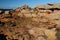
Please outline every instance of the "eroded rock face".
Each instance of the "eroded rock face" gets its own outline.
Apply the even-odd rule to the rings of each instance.
[[[59,33],[60,35],[60,11],[59,9],[56,13],[49,9],[45,10],[47,9],[40,8],[42,9],[40,10],[41,9],[37,10],[39,8],[31,8],[26,5],[24,5],[24,6],[16,8],[16,9],[9,11],[5,11],[4,13],[0,14],[0,34],[8,35],[6,37],[7,40],[60,40],[59,37],[60,39],[59,35],[60,37]],[[47,4],[51,6],[53,4]]]

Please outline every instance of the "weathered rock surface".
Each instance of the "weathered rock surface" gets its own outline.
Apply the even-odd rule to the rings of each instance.
[[[19,7],[15,9],[10,11],[6,11],[1,14],[0,15],[0,34],[2,34],[6,35],[6,39],[9,40],[60,40],[60,8],[58,7],[54,8],[53,6],[56,4],[48,4],[43,6],[42,4],[41,7],[37,6],[33,8],[31,8],[26,5],[25,5],[21,7]],[[49,5],[49,9],[48,7]],[[57,6],[58,6],[58,5],[57,4]],[[44,8],[44,6],[45,6],[45,7]],[[57,9],[56,10],[56,8],[57,8]],[[1,12],[0,11],[0,13],[1,13]]]

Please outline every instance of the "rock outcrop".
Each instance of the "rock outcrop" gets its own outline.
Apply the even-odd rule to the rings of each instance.
[[[60,9],[57,4],[57,6],[58,7],[53,7],[56,6],[55,4],[53,4],[47,3],[49,4],[37,6],[33,8],[31,8],[26,5],[25,5],[21,7],[19,7],[15,9],[9,11],[5,11],[2,13],[1,14],[2,11],[0,11],[1,15],[0,13],[0,34],[2,34],[6,35],[6,39],[9,40],[60,40]]]

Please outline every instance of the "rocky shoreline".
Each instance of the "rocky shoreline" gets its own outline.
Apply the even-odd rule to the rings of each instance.
[[[6,38],[6,40],[60,40],[60,8],[58,3],[57,7],[55,4],[48,4],[44,6],[40,5],[41,6],[35,6],[34,8],[30,8],[28,5],[24,5],[13,10],[7,11],[3,11],[5,12],[1,11],[0,12],[0,34],[3,34]]]

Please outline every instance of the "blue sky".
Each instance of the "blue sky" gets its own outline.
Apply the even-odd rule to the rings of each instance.
[[[44,4],[52,2],[57,2],[55,3],[60,2],[60,0],[0,0],[0,8],[15,8],[20,6],[24,4],[28,4],[31,8],[32,7],[35,5],[40,4]]]

